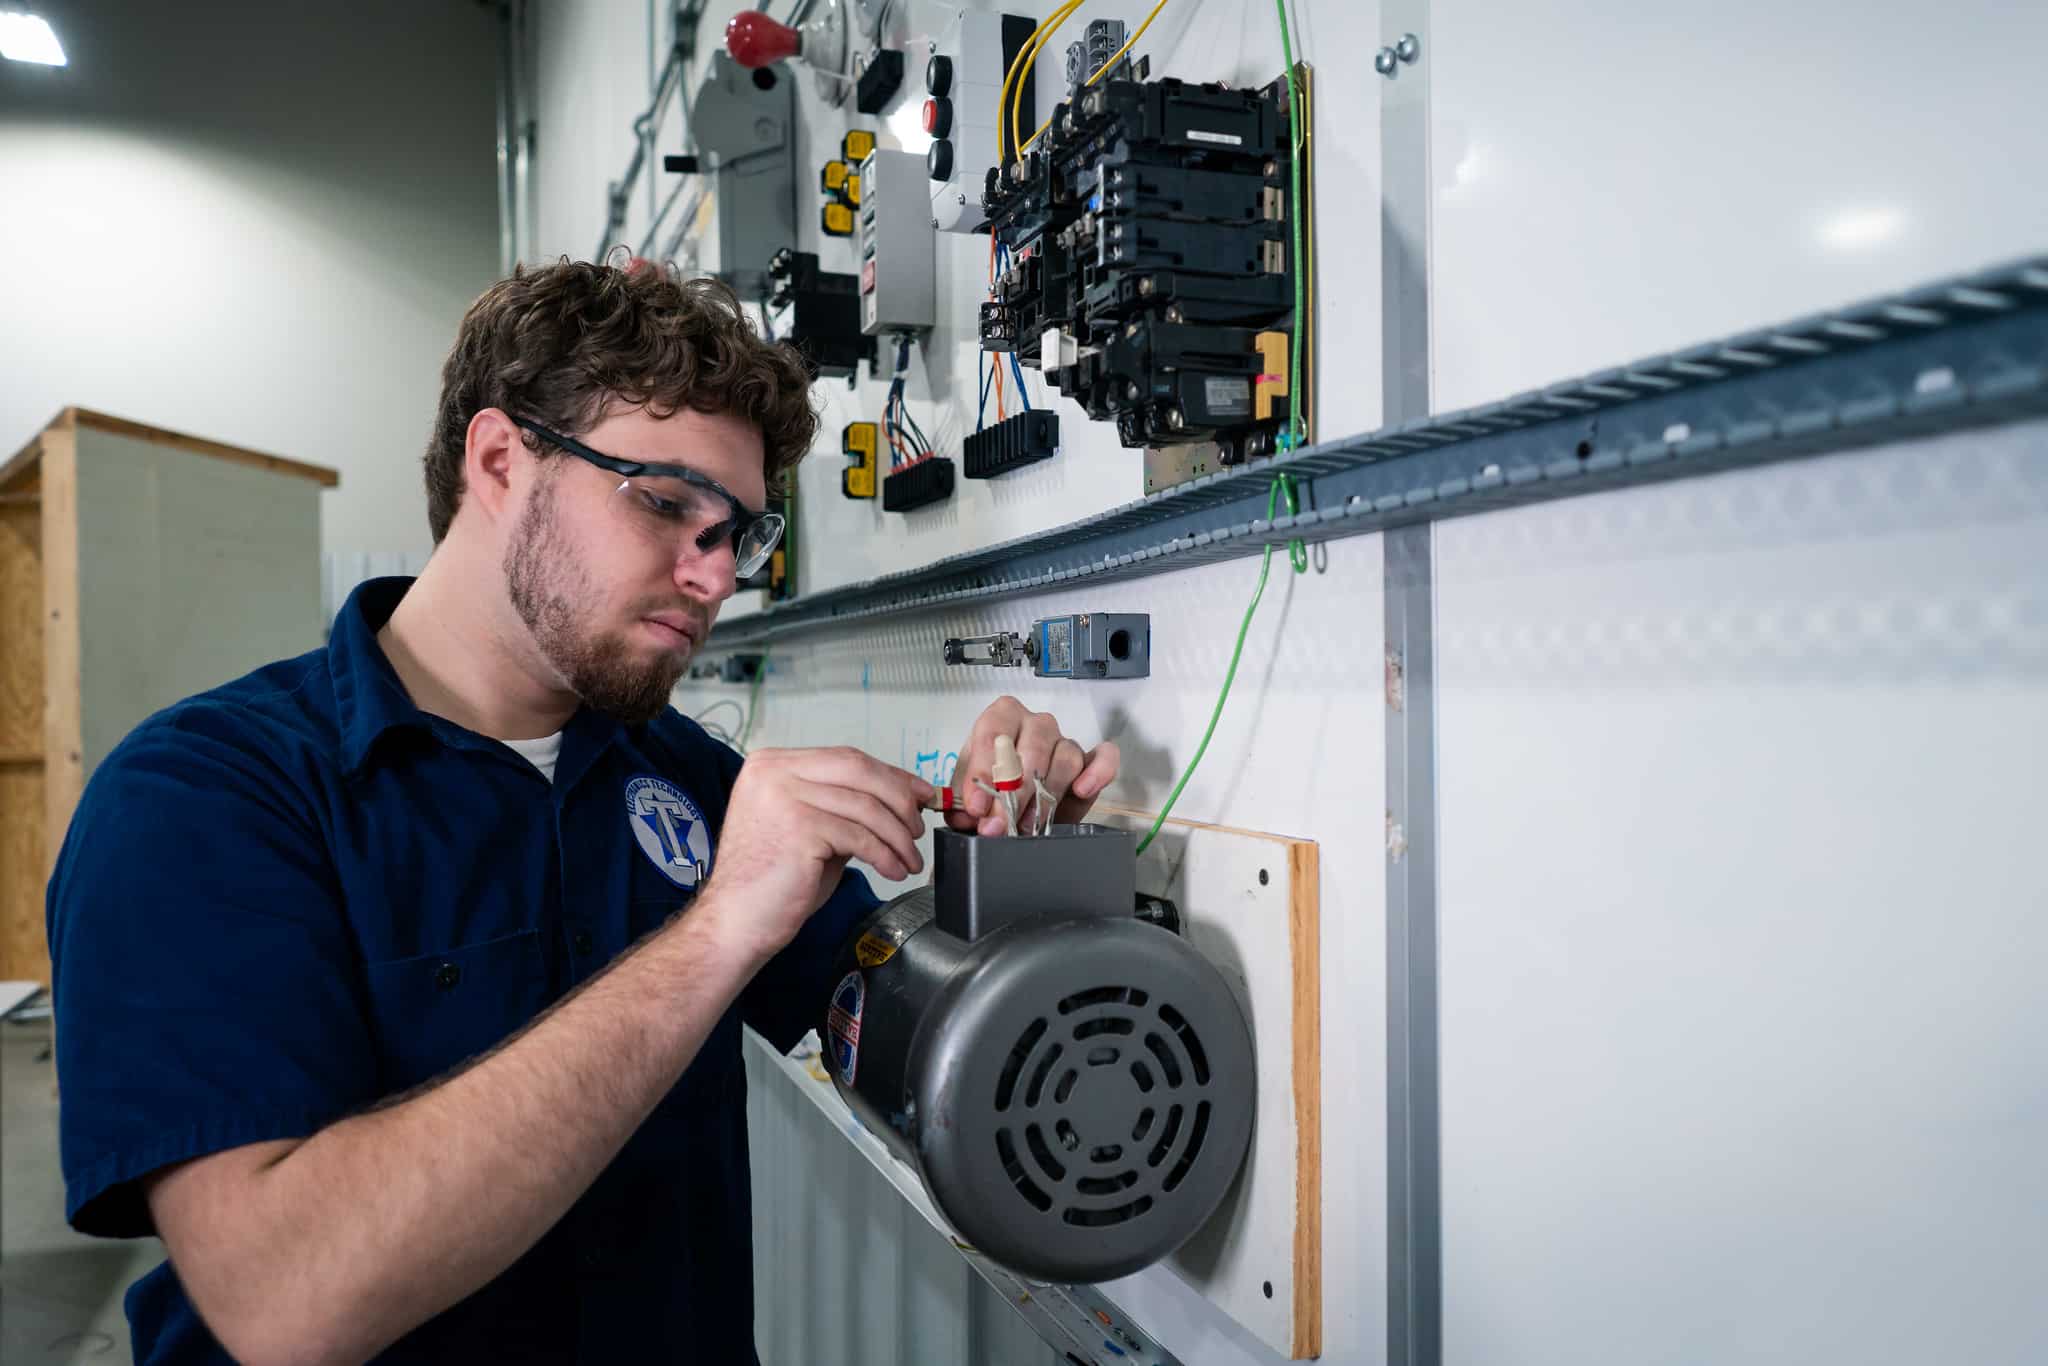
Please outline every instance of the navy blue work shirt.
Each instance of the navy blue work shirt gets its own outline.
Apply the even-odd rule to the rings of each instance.
[[[48,894],[67,1217],[81,1233],[122,1237],[154,1232],[138,1180],[168,1164],[253,1142],[297,1138],[447,1072],[507,1037],[687,903],[709,867],[740,756],[671,709],[646,726],[626,726],[583,709],[566,726],[553,785],[510,747],[418,710],[374,638],[411,581],[387,578],[360,586],[338,618],[326,647],[177,704],[140,725],[94,772],[68,831]],[[743,1021],[786,1051],[819,1015],[836,949],[876,898],[851,872],[830,901],[728,1010],[682,1078],[563,1219],[500,1277],[399,1341],[381,1361],[754,1361]],[[126,1301],[138,1363],[227,1361],[166,1262],[134,1285]]]

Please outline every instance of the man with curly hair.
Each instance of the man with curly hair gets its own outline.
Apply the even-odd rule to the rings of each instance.
[[[800,358],[756,337],[732,292],[713,282],[566,261],[501,280],[471,307],[450,355],[424,466],[435,552],[420,577],[363,583],[338,615],[326,647],[181,702],[140,725],[93,773],[48,890],[68,1215],[82,1232],[163,1238],[170,1260],[130,1288],[127,1304],[138,1362],[754,1361],[743,1023],[789,1049],[817,1017],[838,944],[877,900],[849,858],[896,880],[919,872],[926,783],[853,749],[733,752],[667,705],[720,607],[784,534],[766,499],[808,450],[817,427]],[[1117,772],[1114,745],[1086,749],[1007,698],[984,711],[961,750],[959,780],[977,799],[961,828],[1001,828],[972,780],[1006,734],[1056,795],[1058,820],[1078,819]]]

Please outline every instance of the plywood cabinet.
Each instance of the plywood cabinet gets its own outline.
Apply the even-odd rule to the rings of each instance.
[[[335,471],[69,407],[0,469],[0,978],[49,981],[42,895],[51,864],[91,769],[131,728],[158,709],[261,665],[312,648],[321,639],[319,493],[339,482]]]

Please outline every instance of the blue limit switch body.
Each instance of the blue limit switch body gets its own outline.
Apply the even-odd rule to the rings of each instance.
[[[1031,667],[1036,676],[1081,679],[1136,678],[1149,676],[1150,644],[1149,614],[1139,613],[1079,613],[1038,620],[1025,635],[1003,631],[992,635],[947,639],[943,654],[947,665],[977,665],[991,667]]]

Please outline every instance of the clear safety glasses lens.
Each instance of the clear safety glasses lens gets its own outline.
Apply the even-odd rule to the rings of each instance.
[[[742,515],[731,502],[714,492],[677,478],[651,475],[629,478],[618,484],[609,501],[614,522],[640,542],[672,559],[713,553],[722,545],[730,545],[734,552],[736,577],[745,580],[764,567],[783,533],[782,517],[769,513],[753,520],[735,536],[737,518]]]

